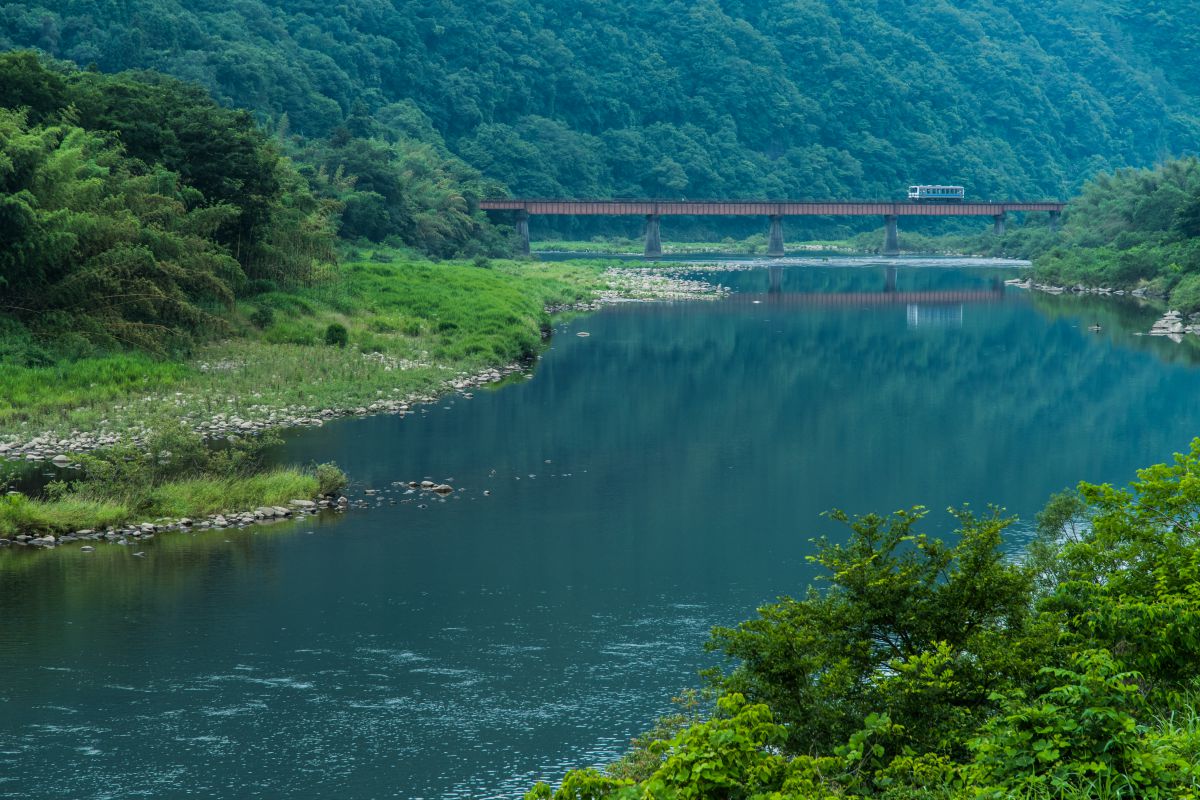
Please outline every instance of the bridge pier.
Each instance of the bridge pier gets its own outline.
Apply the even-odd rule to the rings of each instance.
[[[768,267],[769,281],[769,285],[768,294],[779,294],[782,290],[782,267],[778,265],[772,265]]]
[[[782,222],[782,217],[779,215],[770,215],[770,230],[767,255],[770,257],[781,257],[785,255]]]
[[[897,268],[894,266],[887,266],[885,269],[885,293],[895,293],[897,290]]]
[[[1049,227],[1051,232],[1057,232],[1060,223],[1061,213],[1060,211],[1049,211]]]
[[[662,251],[660,231],[660,216],[656,214],[647,214],[646,218],[645,239],[644,256],[648,258],[657,258],[662,256]]]
[[[531,252],[530,245],[529,218],[529,213],[525,210],[518,210],[516,216],[515,227],[517,238],[517,251],[519,255],[529,256]]]
[[[900,252],[899,248],[898,239],[897,216],[893,214],[884,215],[885,229],[885,234],[884,245],[882,254],[886,256],[898,256]]]
[[[1006,217],[1005,213],[1000,213],[993,216],[994,223],[994,227],[993,231],[996,236],[1003,236],[1006,231]]]

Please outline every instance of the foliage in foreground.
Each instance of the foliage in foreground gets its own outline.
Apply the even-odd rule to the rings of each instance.
[[[265,451],[280,441],[270,435],[231,440],[224,447],[212,447],[197,435],[176,424],[162,422],[143,448],[127,444],[75,457],[81,465],[81,476],[68,482],[56,481],[47,486],[47,498],[35,499],[16,493],[0,498],[0,536],[10,537],[19,534],[60,534],[87,528],[93,529],[158,518],[198,517],[266,505],[285,505],[291,500],[336,493],[346,485],[346,476],[334,464],[321,464],[310,470],[265,467]]]
[[[619,769],[571,771],[557,790],[540,783],[526,796],[531,800],[596,800],[606,798],[805,800],[836,798],[956,800],[971,798],[1194,798],[1200,796],[1200,480],[1199,438],[1188,453],[1139,472],[1130,489],[1088,484],[1055,497],[1039,517],[1040,537],[1020,564],[1001,557],[1000,534],[1012,522],[993,513],[981,517],[960,511],[957,543],[946,544],[916,533],[922,510],[843,520],[850,528],[846,544],[820,543],[814,559],[826,569],[826,586],[799,600],[784,598],[737,628],[715,630],[711,646],[736,660],[732,671],[710,675],[719,697],[713,717],[664,736],[648,736]]]

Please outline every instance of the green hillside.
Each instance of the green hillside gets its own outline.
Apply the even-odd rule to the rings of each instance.
[[[274,123],[286,114],[292,131],[322,139],[343,128],[359,136],[374,128],[449,149],[515,193],[542,196],[826,197],[894,196],[909,181],[963,183],[973,196],[1066,196],[1099,171],[1195,152],[1200,136],[1200,89],[1187,77],[1200,57],[1200,39],[1184,0],[1057,2],[874,3],[748,0],[620,3],[580,0],[471,3],[460,0],[180,2],[176,0],[34,0],[0,8],[0,47],[37,47],[52,55],[109,71],[148,67],[200,83],[225,104],[250,108]]]

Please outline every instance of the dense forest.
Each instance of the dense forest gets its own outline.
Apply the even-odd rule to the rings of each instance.
[[[79,339],[160,350],[198,330],[221,326],[213,311],[237,296],[269,285],[310,283],[334,257],[333,206],[312,195],[307,183],[248,114],[219,107],[202,89],[154,74],[118,75],[49,69],[30,53],[0,54],[0,324],[28,327],[38,338]],[[9,330],[5,347],[22,349],[20,360],[37,359],[36,349],[18,331]]]
[[[148,67],[204,85],[225,105],[252,109],[267,123],[326,144],[320,163],[332,174],[361,177],[398,146],[401,162],[439,171],[443,180],[477,188],[472,171],[449,153],[516,194],[542,196],[787,197],[893,197],[912,181],[965,184],[973,197],[1067,196],[1098,172],[1194,152],[1200,137],[1200,90],[1190,78],[1200,57],[1200,31],[1184,22],[1194,10],[1183,0],[1057,2],[880,4],[747,0],[668,2],[402,0],[183,2],[176,0],[32,0],[0,8],[0,48],[30,47],[108,72]],[[380,220],[358,221],[366,206],[394,203],[388,193],[374,188],[347,211],[353,231],[372,234]],[[348,136],[372,141],[347,148]]]
[[[54,358],[37,343],[53,340],[58,353],[83,354],[95,345],[128,346],[162,352],[225,328],[220,312],[239,296],[313,284],[331,276],[337,238],[409,245],[436,256],[504,247],[504,239],[461,194],[479,176],[436,144],[407,142],[371,120],[350,121],[363,136],[341,127],[325,140],[304,140],[264,129],[249,112],[221,107],[203,88],[147,70],[108,74],[47,61],[29,50],[0,54],[0,359],[32,364]]]

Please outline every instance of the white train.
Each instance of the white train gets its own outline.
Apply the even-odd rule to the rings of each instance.
[[[912,201],[925,202],[963,202],[965,195],[965,189],[961,186],[929,185],[913,185],[908,187],[908,199]]]

